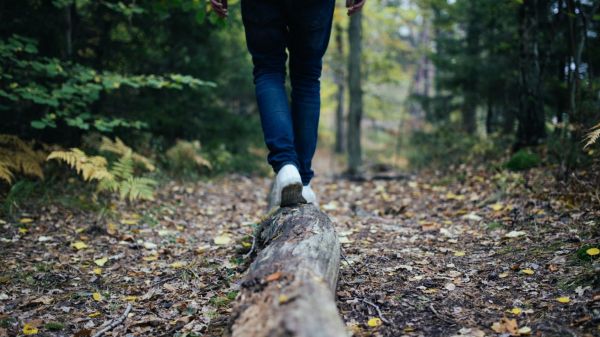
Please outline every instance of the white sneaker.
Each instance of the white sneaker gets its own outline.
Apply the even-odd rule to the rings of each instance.
[[[302,183],[300,175],[295,165],[287,164],[280,169],[275,179],[270,198],[270,207],[284,206],[288,206],[301,203],[306,203],[306,201],[303,197],[302,192]]]
[[[307,202],[307,203],[311,203],[316,206],[318,207],[319,205],[317,200],[316,195],[310,185],[306,185],[308,186],[303,186],[302,193],[302,195]]]

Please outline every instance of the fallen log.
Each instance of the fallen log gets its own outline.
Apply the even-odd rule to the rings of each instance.
[[[343,337],[348,336],[336,306],[334,294],[337,282],[340,262],[340,245],[333,224],[327,216],[311,204],[281,208],[260,224],[256,237],[257,254],[244,279],[233,313],[230,326],[232,337],[276,337],[280,336],[317,337]]]

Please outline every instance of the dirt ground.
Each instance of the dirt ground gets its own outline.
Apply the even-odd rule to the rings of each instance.
[[[599,203],[581,203],[563,193],[558,193],[550,173],[540,169],[524,174],[480,171],[460,166],[443,174],[395,175],[357,181],[320,176],[313,182],[323,209],[337,226],[344,253],[337,292],[338,306],[349,332],[359,336],[600,336],[600,261],[594,249],[600,247]],[[245,255],[251,247],[253,229],[265,213],[269,179],[231,175],[210,181],[167,183],[154,201],[135,204],[117,203],[103,213],[72,209],[56,204],[34,207],[23,205],[15,217],[0,220],[0,336],[32,335],[47,336],[91,336],[113,319],[125,318],[105,336],[218,336],[224,333],[243,273],[249,262]]]

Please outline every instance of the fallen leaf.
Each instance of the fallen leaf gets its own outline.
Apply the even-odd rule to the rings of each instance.
[[[26,234],[29,230],[26,228],[20,228],[18,229],[19,233],[24,234]]]
[[[518,335],[518,327],[516,319],[509,319],[505,317],[504,317],[499,321],[501,322],[494,322],[492,326],[491,325],[491,329],[498,333],[508,333],[512,335]]]
[[[28,224],[33,222],[33,219],[29,218],[22,218],[18,221],[22,224]]]
[[[45,242],[53,240],[54,239],[50,236],[41,236],[39,237],[38,238],[38,242]]]
[[[92,318],[100,316],[101,314],[101,313],[97,311],[95,312],[94,312],[88,315],[89,318]]]
[[[454,291],[456,289],[456,285],[453,283],[450,282],[445,284],[445,289],[449,291]]]
[[[532,275],[536,272],[533,270],[528,268],[526,269],[521,270],[521,273],[528,275]]]
[[[105,265],[105,264],[108,260],[107,256],[102,258],[94,260],[94,262],[96,265],[101,267]]]
[[[527,232],[523,231],[511,231],[507,233],[506,232],[505,237],[510,238],[514,238],[527,235]]]
[[[504,207],[505,206],[501,203],[496,203],[492,205],[491,204],[490,208],[495,211],[501,211]]]
[[[96,292],[95,291],[92,295],[92,298],[96,301],[102,301],[102,295],[100,293]]]
[[[593,247],[595,248],[590,248],[586,250],[586,253],[591,256],[595,256],[599,254],[600,254],[600,249]]]
[[[184,261],[177,261],[170,264],[170,267],[176,269],[185,267],[188,264]]]
[[[88,245],[85,243],[81,241],[77,241],[77,242],[71,244],[71,246],[77,250],[80,250],[88,248]]]
[[[518,333],[522,335],[529,335],[531,332],[532,331],[530,327],[525,326],[523,327],[522,327],[518,329]]]
[[[33,335],[38,333],[38,329],[34,326],[28,323],[27,323],[23,325],[23,330],[22,330],[24,335]]]
[[[158,246],[154,243],[146,241],[146,242],[143,243],[144,248],[150,250],[155,250],[157,247]]]
[[[125,301],[130,302],[134,302],[136,301],[138,297],[137,296],[133,296],[131,295],[129,296],[125,296],[124,299]]]
[[[454,256],[459,257],[465,256],[466,253],[463,251],[456,251],[455,253],[454,251]]]
[[[382,323],[381,319],[379,318],[373,318],[375,317],[368,319],[367,325],[370,327],[377,327],[381,325]]]
[[[561,297],[558,297],[556,300],[561,303],[568,303],[570,302],[570,298],[565,296]]]
[[[94,268],[93,271],[93,273],[97,275],[101,275],[102,273],[102,269],[100,268]]]
[[[518,315],[522,313],[522,310],[519,308],[515,307],[508,311],[511,313],[515,315]]]
[[[282,275],[283,274],[279,271],[274,273],[273,273],[267,276],[266,276],[265,280],[268,282],[271,282],[279,279]]]
[[[228,245],[231,241],[231,237],[227,234],[222,234],[224,235],[219,235],[214,238],[214,243],[217,245]]]

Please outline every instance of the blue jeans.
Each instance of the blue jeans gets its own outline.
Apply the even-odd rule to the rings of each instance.
[[[308,185],[314,173],[310,165],[316,149],[320,108],[320,79],[322,68],[322,59],[328,45],[331,29],[335,0],[242,0],[242,16],[245,29],[247,45],[254,65],[253,73],[257,100],[265,142],[269,150],[268,161],[276,173],[285,164],[293,164],[298,168],[304,185]],[[291,87],[291,106],[285,89],[287,50],[289,54],[289,67]]]

